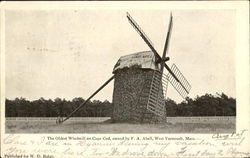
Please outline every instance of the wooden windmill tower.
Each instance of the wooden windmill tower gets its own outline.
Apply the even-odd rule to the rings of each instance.
[[[94,93],[90,97],[63,120],[60,122],[63,122],[70,118],[71,116],[83,106],[96,94],[111,81],[115,78],[114,86],[113,99],[114,109],[112,119],[115,122],[124,122],[147,123],[151,123],[164,122],[166,117],[165,99],[167,88],[169,82],[184,99],[191,89],[191,86],[174,63],[171,68],[164,62],[169,61],[169,57],[166,57],[172,26],[172,13],[170,18],[169,27],[162,57],[159,54],[153,46],[153,44],[133,18],[127,12],[127,18],[130,23],[149,47],[151,51],[140,52],[121,57],[114,67],[113,72],[114,75],[107,81]],[[163,73],[164,68],[167,70],[168,74]]]

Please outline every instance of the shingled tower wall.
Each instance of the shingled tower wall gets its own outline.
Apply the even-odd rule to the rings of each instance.
[[[125,67],[121,69],[119,69],[114,72],[115,76],[113,96],[113,100],[114,108],[112,119],[115,122],[122,122],[143,123],[159,123],[165,121],[165,116],[159,116],[153,113],[147,109],[147,106],[151,84],[154,73],[155,70],[148,68],[144,68],[140,65],[135,64],[129,67]]]

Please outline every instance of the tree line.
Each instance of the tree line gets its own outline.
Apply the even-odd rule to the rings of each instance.
[[[70,113],[82,103],[86,100],[80,97],[78,98],[74,98],[74,99],[70,101],[63,99],[57,98],[53,100],[50,99],[46,100],[43,98],[41,98],[37,100],[31,101],[27,100],[24,98],[17,98],[13,100],[6,99],[6,109],[5,111],[6,117],[59,117],[57,116],[65,117]],[[113,109],[113,104],[106,100],[102,102],[98,100],[92,100],[94,101],[90,101],[73,115],[73,117],[108,117],[112,115]]]
[[[209,94],[202,95],[197,97],[193,99],[187,97],[183,102],[177,103],[169,98],[165,100],[165,105],[167,116],[236,116],[236,99],[229,97],[223,93],[216,96]],[[5,116],[8,117],[56,117],[60,116],[65,117],[82,103],[86,100],[80,97],[72,99],[71,101],[63,99],[57,98],[53,100],[41,98],[37,100],[31,101],[24,99],[26,98],[16,98],[13,100],[6,99],[5,104]],[[104,101],[94,100],[89,102],[77,112],[72,117],[111,117],[113,112],[113,104],[106,100]]]
[[[168,99],[166,101],[166,108],[167,116],[236,116],[236,99],[228,96],[224,93],[220,94],[215,94],[217,95],[207,94],[201,96],[197,96],[197,97],[193,99],[188,97],[182,102],[178,104],[173,101],[174,100]]]

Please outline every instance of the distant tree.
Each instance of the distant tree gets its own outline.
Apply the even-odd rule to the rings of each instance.
[[[5,112],[5,116],[8,117],[17,117],[18,116],[18,112],[17,111],[15,102],[8,99],[6,99],[5,104],[6,105]]]
[[[178,109],[176,102],[172,100],[169,98],[168,97],[166,101],[165,99],[165,101],[166,115],[169,116],[176,116],[177,114],[177,107]]]

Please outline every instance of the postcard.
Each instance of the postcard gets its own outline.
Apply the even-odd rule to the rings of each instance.
[[[249,157],[250,131],[249,82],[249,4],[244,1],[181,1],[158,2],[150,1],[122,1],[118,2],[112,1],[54,2],[1,2],[1,9],[1,158],[33,158],[130,157],[240,157]]]

